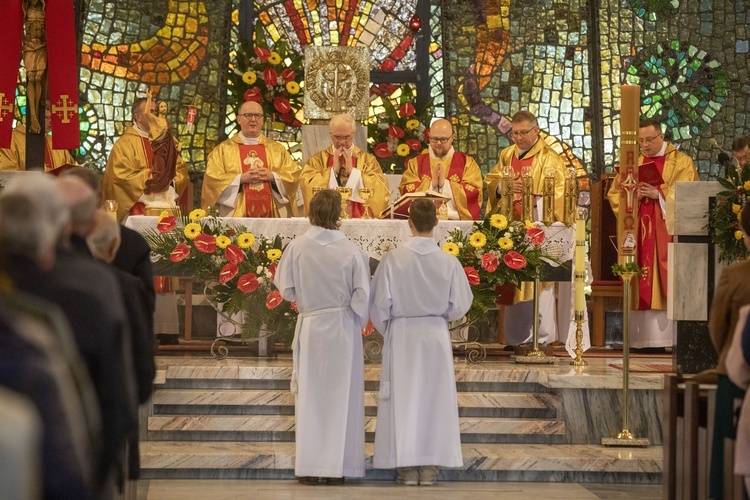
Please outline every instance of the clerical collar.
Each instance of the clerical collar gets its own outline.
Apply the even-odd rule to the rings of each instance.
[[[434,152],[431,145],[429,147],[429,154],[431,159],[442,160],[444,160],[451,157],[454,153],[454,149],[452,146],[450,149],[444,156],[440,157],[437,156]]]
[[[145,138],[149,138],[149,133],[142,129],[138,124],[134,122],[133,125],[134,130],[142,137]]]
[[[243,135],[241,131],[238,134],[243,144],[248,145],[258,145],[260,136],[254,138],[250,138]]]
[[[526,150],[521,151],[520,148],[517,157],[519,160],[524,158],[527,153],[532,149],[533,149],[539,140],[538,136],[537,139],[531,146],[531,147]]]
[[[665,141],[664,141],[660,150],[658,154],[653,157],[657,157],[664,156],[666,151],[667,146],[667,142]]]

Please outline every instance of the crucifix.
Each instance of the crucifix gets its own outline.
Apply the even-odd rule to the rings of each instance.
[[[626,200],[626,213],[633,213],[635,192],[637,187],[637,183],[634,177],[633,167],[628,167],[626,173],[626,177],[620,182],[621,200],[624,193]]]

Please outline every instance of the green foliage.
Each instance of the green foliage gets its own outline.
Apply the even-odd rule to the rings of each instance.
[[[707,226],[709,235],[714,243],[720,250],[719,256],[720,262],[731,263],[748,257],[748,251],[744,244],[740,224],[740,213],[743,206],[747,203],[750,190],[750,166],[746,165],[739,171],[733,168],[728,170],[726,179],[718,179],[718,181],[726,190],[717,194],[717,203],[706,215],[708,222]]]

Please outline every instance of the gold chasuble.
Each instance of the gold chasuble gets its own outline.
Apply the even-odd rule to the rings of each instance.
[[[104,176],[102,189],[106,199],[113,199],[118,203],[117,215],[118,221],[128,214],[144,193],[146,182],[152,175],[153,163],[153,154],[149,140],[141,136],[131,125],[127,127],[123,135],[114,144],[109,156]],[[186,164],[177,154],[174,182],[176,192],[179,197],[190,181]]]
[[[441,166],[445,174],[445,178],[450,184],[452,195],[460,220],[477,220],[481,218],[481,207],[483,198],[482,187],[482,176],[481,171],[474,159],[463,153],[455,152],[449,156],[438,158],[432,157],[427,153],[423,153],[408,160],[399,186],[399,193],[424,192],[432,189],[432,180],[436,174],[437,168]]]
[[[355,146],[353,155],[356,159],[355,167],[361,175],[362,187],[373,189],[373,195],[368,203],[370,211],[370,215],[374,218],[379,218],[382,212],[388,205],[389,200],[388,183],[376,158]],[[313,188],[329,188],[330,184],[332,159],[331,149],[327,148],[312,156],[308,159],[300,174],[300,183],[302,194],[304,199],[305,213],[309,212],[309,205],[313,195]],[[360,218],[364,213],[364,205],[350,199],[348,202],[350,206],[358,205],[359,210],[350,210],[353,218]],[[359,199],[358,194],[353,192],[352,197]]]
[[[545,142],[544,137],[541,133],[539,139],[523,157],[523,160],[532,159],[531,166],[531,173],[533,180],[533,193],[538,196],[543,194],[544,170],[549,166],[554,167],[555,177],[554,216],[555,221],[563,221],[564,188],[565,170],[563,162],[559,155]],[[502,179],[502,169],[506,166],[513,166],[518,163],[518,147],[514,144],[502,150],[498,162],[485,178],[488,194],[488,202],[486,208],[486,216],[497,211],[500,198],[497,193],[497,189]]]
[[[260,134],[258,145],[249,146],[244,144],[238,133],[214,148],[209,155],[202,187],[201,206],[207,208],[215,205],[226,188],[230,186],[237,176],[253,166],[264,166],[280,177],[291,209],[291,215],[296,215],[296,191],[300,173],[300,168],[281,144]],[[271,191],[273,188],[268,181],[257,185],[242,184],[240,192],[236,199],[235,210],[230,215],[236,217],[249,217],[253,216],[280,217],[278,202]]]
[[[662,216],[662,210],[658,199],[643,198],[638,201],[639,205],[638,214],[639,219],[637,240],[636,244],[638,264],[646,272],[637,278],[637,286],[633,286],[631,310],[666,310],[667,284],[667,245],[673,238],[668,234],[666,222]],[[661,186],[656,186],[664,200],[674,199],[674,187],[676,182],[685,181],[700,181],[699,176],[691,158],[678,150],[671,143],[667,143],[664,156],[646,157],[639,155],[638,166],[652,161],[660,171],[664,182]],[[620,199],[619,193],[620,175],[617,174],[607,194],[611,207],[617,217]]]
[[[0,149],[0,170],[9,170],[26,171],[26,134],[25,125],[20,124],[12,131],[11,147],[8,149]],[[45,137],[45,143],[44,168],[45,172],[50,172],[66,164],[75,164],[75,161],[68,150],[58,150],[52,149],[52,144],[51,135],[47,134]]]

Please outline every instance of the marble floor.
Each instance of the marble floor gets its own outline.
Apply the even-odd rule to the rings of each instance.
[[[507,500],[548,498],[559,500],[593,500],[597,499],[620,500],[636,498],[640,500],[654,500],[661,499],[662,486],[658,485],[647,485],[552,483],[529,483],[495,482],[491,483],[441,482],[432,487],[407,487],[384,481],[366,481],[349,483],[342,486],[304,486],[292,481],[236,480],[150,480],[138,482],[137,493],[138,500],[231,500],[248,499],[297,500],[303,499],[332,500],[356,498],[360,500],[381,500],[385,498],[399,498],[461,500]]]

